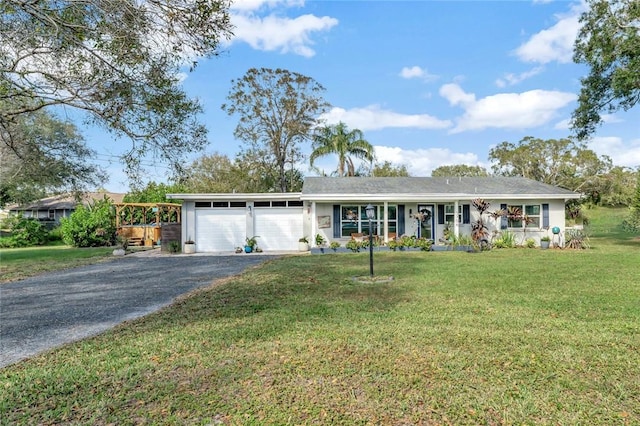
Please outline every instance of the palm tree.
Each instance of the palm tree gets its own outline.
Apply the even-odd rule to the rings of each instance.
[[[358,129],[354,129],[350,131],[345,123],[340,122],[336,125],[326,126],[317,129],[313,137],[313,150],[310,156],[310,165],[314,168],[314,162],[317,158],[333,154],[338,155],[338,176],[354,176],[355,172],[352,157],[372,162],[374,158],[374,150],[372,145],[367,141],[363,139],[363,133]]]

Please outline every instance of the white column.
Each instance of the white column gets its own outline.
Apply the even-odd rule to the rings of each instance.
[[[454,205],[454,235],[459,238],[459,229],[460,225],[459,221],[458,214],[459,205],[458,200],[455,200]]]
[[[316,208],[316,203],[314,200],[311,204],[310,213],[311,229],[310,241],[312,246],[316,246],[315,241],[315,237],[318,232],[317,229]]]
[[[383,224],[383,240],[386,244],[388,241],[388,233],[389,235],[388,226],[388,201],[383,202],[383,215],[384,219]],[[396,214],[397,216],[397,211]]]

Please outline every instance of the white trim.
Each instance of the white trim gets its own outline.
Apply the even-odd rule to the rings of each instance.
[[[428,200],[435,203],[480,198],[498,200],[525,199],[560,199],[564,200],[573,199],[579,199],[581,194],[561,194],[478,194],[462,193],[452,194],[433,193],[429,194],[327,194],[315,194],[303,195],[299,198],[304,201],[331,202],[342,202],[365,203],[370,201],[413,202],[421,202]]]
[[[192,193],[175,193],[171,194],[166,194],[167,199],[176,199],[198,201],[216,200],[217,201],[257,201],[280,200],[293,200],[297,201],[301,200],[301,193]]]

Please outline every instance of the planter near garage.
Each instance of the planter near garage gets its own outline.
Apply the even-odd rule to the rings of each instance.
[[[184,249],[184,253],[187,254],[192,254],[196,252],[196,246],[195,242],[185,242]]]

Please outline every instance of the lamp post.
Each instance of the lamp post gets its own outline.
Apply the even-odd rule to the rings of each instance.
[[[366,206],[366,214],[369,221],[369,240],[370,262],[370,276],[372,277],[374,276],[373,263],[373,241],[372,226],[372,222],[375,217],[375,208],[370,204]]]

